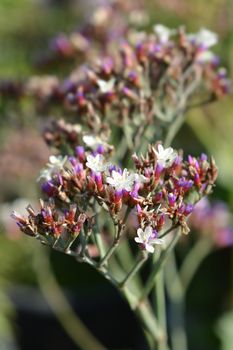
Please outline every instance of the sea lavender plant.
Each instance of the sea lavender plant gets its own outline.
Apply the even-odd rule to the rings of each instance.
[[[187,34],[184,28],[170,29],[158,23],[150,33],[138,32],[134,29],[121,30],[115,40],[106,36],[104,51],[102,47],[93,61],[77,67],[63,81],[55,77],[34,77],[22,85],[22,95],[27,94],[33,95],[37,103],[43,106],[60,108],[61,113],[67,113],[69,119],[54,119],[44,130],[44,139],[56,151],[38,177],[43,197],[40,201],[40,209],[37,213],[29,204],[27,218],[16,212],[12,214],[22,232],[59,251],[75,257],[77,261],[87,263],[97,270],[118,289],[139,319],[151,349],[167,349],[168,336],[161,320],[161,304],[157,303],[157,312],[153,308],[150,298],[152,290],[156,289],[158,294],[164,293],[164,287],[159,277],[180,236],[189,233],[187,219],[197,203],[211,192],[217,177],[217,168],[213,159],[204,155],[183,157],[183,152],[174,150],[170,145],[183,122],[187,111],[191,108],[205,104],[229,92],[230,85],[224,69],[218,68],[219,60],[210,49],[217,41],[217,35],[204,28],[194,34]],[[57,46],[64,48],[64,37]],[[90,30],[88,40],[97,33]],[[141,273],[146,266],[142,280]]]

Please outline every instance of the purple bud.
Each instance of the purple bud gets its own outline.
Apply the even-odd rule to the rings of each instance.
[[[193,181],[191,180],[187,180],[184,178],[182,178],[178,180],[176,184],[179,187],[185,189],[183,190],[187,190],[191,188],[193,184]]]
[[[83,164],[81,163],[77,163],[75,167],[74,168],[76,174],[78,174],[82,173],[83,169]]]
[[[21,229],[22,229],[26,226],[25,225],[19,222],[16,222],[16,225]]]
[[[79,160],[79,161],[84,162],[86,157],[85,156],[85,151],[83,146],[77,146],[75,150],[75,152]]]
[[[103,188],[102,174],[100,173],[96,173],[95,176],[95,181],[97,185],[98,190],[101,191]]]
[[[157,193],[156,193],[154,197],[153,198],[153,202],[156,203],[160,202],[163,197],[163,192],[161,191]]]
[[[177,196],[172,193],[169,193],[168,196],[168,202],[171,207],[173,207],[176,201],[177,197]]]
[[[188,215],[193,211],[194,207],[191,203],[188,203],[186,206],[184,213],[186,216]]]
[[[142,209],[140,205],[138,203],[137,206],[137,212],[139,215],[142,211]]]
[[[74,91],[75,87],[74,83],[70,80],[68,79],[66,79],[63,84],[62,86],[62,90],[66,93]]]
[[[208,160],[208,158],[206,154],[202,153],[200,159],[202,160],[200,161],[204,161],[203,162]]]
[[[117,171],[117,167],[114,165],[110,165],[109,168],[110,175],[112,172],[113,171]]]
[[[156,167],[155,168],[155,177],[158,178],[161,174],[164,168],[161,164],[157,163]]]
[[[102,155],[102,153],[103,155],[105,150],[103,144],[99,144],[96,150],[97,153]]]
[[[120,202],[123,196],[123,194],[122,190],[116,190],[115,193],[115,203],[116,203]]]
[[[174,160],[172,165],[175,166],[179,166],[182,162],[182,157],[180,156],[176,156]]]
[[[198,173],[195,173],[194,177],[194,181],[195,185],[200,185],[200,177]]]
[[[55,195],[57,191],[57,189],[53,184],[51,181],[46,181],[48,182],[43,183],[41,187],[42,191],[46,193],[49,197],[51,197]]]
[[[140,188],[140,184],[135,184],[134,187],[130,193],[131,197],[134,198],[138,198],[138,192]]]
[[[77,163],[77,159],[75,157],[71,156],[68,158],[70,163],[71,163],[73,167],[75,167]]]
[[[184,214],[185,210],[185,208],[186,208],[184,203],[183,203],[179,206],[178,210],[179,214]]]
[[[152,46],[151,45],[150,52],[151,54],[156,53],[157,53],[161,52],[162,48],[162,45],[160,44],[156,44]]]
[[[152,233],[150,238],[153,239],[154,239],[158,238],[158,234],[157,230],[153,229]]]

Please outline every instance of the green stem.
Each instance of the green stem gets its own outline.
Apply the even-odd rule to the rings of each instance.
[[[178,232],[174,234],[174,236],[166,249],[161,254],[159,260],[154,263],[152,267],[151,272],[146,283],[142,293],[141,297],[142,301],[151,291],[155,283],[155,279],[157,275],[160,270],[164,265],[171,251],[172,251],[176,244],[180,236],[180,229]]]
[[[164,280],[164,276],[163,269],[161,269],[157,277],[155,287],[156,296],[157,316],[159,325],[164,332],[164,342],[162,342],[158,343],[158,350],[167,350],[167,332],[166,311],[166,303],[165,299]]]
[[[210,239],[202,238],[197,241],[193,247],[189,252],[183,262],[181,266],[180,271],[179,273],[181,282],[185,293],[186,293],[194,276],[205,257],[212,251],[213,247],[213,243]]]
[[[95,235],[95,240],[100,256],[101,260],[103,258],[106,253],[103,241],[101,235],[101,233],[100,232],[96,232]]]
[[[157,320],[147,298],[146,298],[138,304],[138,300],[132,292],[126,287],[120,290],[123,296],[128,302],[132,310],[135,314],[139,321],[149,345],[151,350],[155,350],[157,343],[164,341],[164,335],[158,324]]]
[[[99,224],[99,218],[98,207],[98,203],[96,200],[94,203],[94,207],[96,214],[95,218],[96,222],[96,231],[94,235],[95,242],[99,252],[99,253],[101,260],[106,253],[106,250],[104,245],[103,238],[102,240]]]
[[[167,134],[166,134],[164,142],[164,146],[165,148],[170,146],[174,138],[184,122],[185,119],[183,113],[180,113],[175,119],[174,121],[168,128]]]
[[[181,283],[177,269],[176,264],[174,252],[172,252],[169,257],[167,266],[165,271],[167,292],[169,297],[170,305],[170,310],[171,338],[172,350],[187,350],[187,340],[185,330],[185,303],[184,298],[185,296],[182,284]]]
[[[34,267],[36,272],[39,285],[42,292],[45,298],[60,324],[77,346],[79,348],[86,350],[94,349],[97,350],[104,350],[106,349],[93,335],[86,327],[83,323],[74,312],[71,306],[64,295],[60,287],[57,282],[51,269],[48,256],[45,252],[45,247],[37,247],[34,251]]]

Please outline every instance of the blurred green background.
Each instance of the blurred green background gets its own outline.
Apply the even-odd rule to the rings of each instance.
[[[0,100],[0,145],[1,149],[0,170],[0,216],[1,224],[0,247],[0,349],[29,349],[21,340],[23,332],[19,320],[15,290],[22,292],[38,285],[38,277],[32,264],[36,242],[31,242],[30,238],[18,236],[14,223],[10,221],[9,215],[13,207],[25,206],[25,202],[13,202],[22,197],[32,203],[36,201],[38,188],[35,183],[40,167],[46,162],[49,152],[40,137],[41,119],[36,119],[28,104],[23,108],[27,110],[26,117],[21,110],[7,110],[3,100]],[[71,31],[83,20],[96,1],[66,0],[0,0],[0,79],[24,79],[32,74],[39,74],[34,64],[38,54],[46,50],[50,39],[58,33]],[[188,296],[189,332],[190,349],[197,350],[233,350],[233,318],[231,311],[233,304],[232,265],[232,250],[228,248],[209,256],[195,278]],[[218,185],[213,196],[226,202],[233,209],[233,183],[232,179],[233,169],[233,100],[230,96],[202,109],[197,109],[188,116],[186,124],[180,132],[176,142],[188,152],[197,153],[203,150],[214,155],[219,168]],[[194,1],[180,0],[149,0],[143,2],[149,11],[151,24],[162,23],[170,27],[185,25],[189,31],[196,31],[201,27],[206,27],[218,33],[220,40],[216,50],[221,59],[223,65],[227,67],[230,76],[233,77],[233,2],[229,0]],[[86,287],[84,294],[95,288],[103,288],[104,282],[86,267],[79,266],[69,258],[53,252],[51,260],[59,282],[67,288],[75,289],[81,285]],[[44,341],[43,349],[49,349],[49,342]],[[55,67],[50,73],[56,73]],[[62,349],[61,345],[56,349]]]

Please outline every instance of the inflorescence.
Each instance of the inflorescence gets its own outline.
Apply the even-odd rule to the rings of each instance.
[[[165,228],[181,226],[183,233],[188,233],[189,229],[186,222],[188,215],[192,212],[194,205],[200,198],[209,193],[215,182],[217,175],[217,169],[212,158],[209,162],[204,154],[199,158],[188,156],[188,160],[183,160],[182,155],[170,148],[164,149],[161,143],[154,147],[149,145],[146,157],[134,155],[132,157],[135,166],[133,170],[123,168],[111,162],[108,155],[100,145],[94,150],[87,150],[82,146],[76,147],[76,156],[64,157],[50,157],[50,162],[40,175],[41,187],[47,198],[47,202],[41,201],[41,211],[36,215],[32,207],[28,207],[29,216],[25,219],[15,212],[13,215],[21,230],[27,234],[38,238],[47,244],[56,245],[57,240],[66,241],[63,250],[70,248],[81,231],[86,241],[94,241],[91,235],[95,234],[96,214],[103,210],[106,220],[111,219],[114,225],[126,226],[127,222],[123,222],[123,218],[126,213],[130,214],[134,221],[136,241],[142,249],[153,252],[153,244],[160,242],[159,237],[164,236]]]

